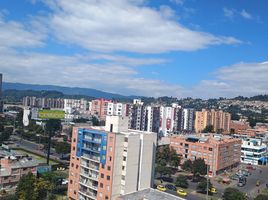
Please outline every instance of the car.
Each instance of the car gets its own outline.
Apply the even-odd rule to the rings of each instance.
[[[158,190],[162,191],[166,191],[166,188],[162,185],[158,185],[157,188]]]
[[[173,179],[170,177],[159,177],[158,179],[163,182],[166,182],[173,183]]]
[[[215,194],[217,194],[217,189],[213,187],[209,189],[209,192]]]
[[[177,191],[177,189],[174,185],[170,184],[167,184],[165,185],[166,189],[174,191]]]
[[[256,182],[256,186],[260,186],[260,180],[257,180]]]
[[[187,192],[186,192],[182,189],[178,189],[177,192],[178,195],[183,196],[187,196]]]

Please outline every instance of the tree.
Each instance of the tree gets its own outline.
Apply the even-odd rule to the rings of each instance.
[[[46,199],[49,195],[50,190],[51,192],[52,187],[49,181],[45,180],[42,178],[38,179],[31,173],[29,173],[21,178],[16,189],[16,195],[19,200],[33,200]]]
[[[179,187],[186,188],[188,188],[188,184],[189,186],[187,179],[187,177],[183,175],[179,175],[176,180],[175,185]]]
[[[92,116],[92,122],[93,126],[99,126],[100,125],[100,121],[99,120],[96,116]]]
[[[65,142],[58,142],[55,147],[56,152],[59,154],[61,154],[62,158],[64,153],[65,154],[70,153],[71,147],[69,143]]]
[[[224,199],[227,200],[246,200],[246,198],[245,194],[239,191],[238,189],[234,188],[226,188],[224,192]]]
[[[253,200],[267,200],[268,199],[268,195],[260,194]]]
[[[201,131],[204,133],[214,133],[214,126],[212,125],[208,125],[205,127],[206,128]]]
[[[193,167],[193,164],[191,160],[190,159],[186,160],[182,165],[182,168],[183,170],[191,172]]]
[[[61,130],[61,120],[57,119],[51,119],[47,120],[45,127],[45,129],[47,133],[51,133],[52,135],[52,137],[55,133],[56,132],[60,130]]]
[[[207,174],[207,165],[205,163],[204,159],[199,158],[193,161],[192,170],[193,174],[195,175],[199,173],[199,174],[203,175]]]
[[[207,180],[204,180],[202,181],[197,184],[197,188],[196,188],[198,192],[205,193],[207,193],[207,188],[212,188],[213,187],[209,179],[208,186],[207,184]]]
[[[171,169],[165,166],[161,165],[157,165],[155,171],[156,169],[156,172],[160,174],[160,177],[167,175],[169,177],[170,177],[172,173]]]

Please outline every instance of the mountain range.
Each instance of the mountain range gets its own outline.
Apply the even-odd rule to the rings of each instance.
[[[99,90],[89,88],[69,87],[58,86],[50,85],[27,84],[21,83],[17,83],[3,82],[3,90],[17,90],[21,91],[23,90],[42,91],[55,91],[60,92],[66,95],[77,95],[93,97],[98,98],[117,99],[131,99],[138,98],[140,97],[134,96],[126,96],[118,94],[106,92]]]

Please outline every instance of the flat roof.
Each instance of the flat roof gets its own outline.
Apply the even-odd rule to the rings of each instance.
[[[118,197],[118,200],[186,200],[182,198],[174,195],[172,195],[168,193],[159,191],[155,189],[149,188],[144,190],[143,190],[128,194]]]

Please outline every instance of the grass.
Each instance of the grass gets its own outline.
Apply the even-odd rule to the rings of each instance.
[[[264,189],[262,192],[262,194],[267,195],[268,195],[268,189]]]
[[[28,154],[28,155],[41,162],[42,163],[46,163],[46,158],[43,157],[35,154],[33,153],[31,153],[27,151],[20,149],[16,150],[17,152],[22,153]],[[54,165],[59,164],[59,163],[52,160],[50,160],[50,165]]]
[[[56,200],[67,200],[67,196],[65,195],[56,195]]]

